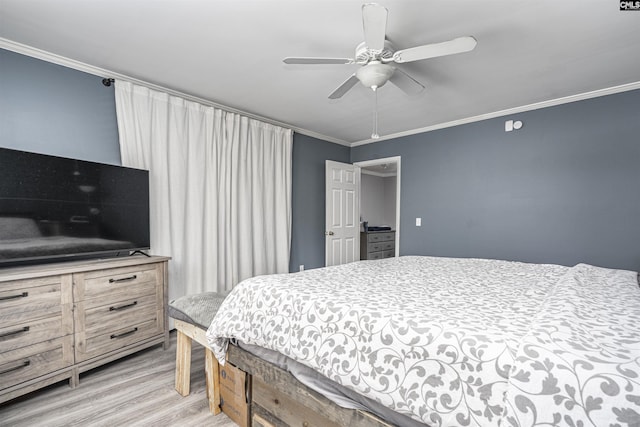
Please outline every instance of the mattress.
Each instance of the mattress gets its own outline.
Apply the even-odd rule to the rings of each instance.
[[[640,291],[637,284],[637,273],[582,265],[571,267],[490,260],[425,257],[404,257],[373,261],[365,261],[291,274],[254,277],[239,284],[223,303],[206,334],[217,358],[223,363],[229,339],[272,350],[298,362],[326,378],[397,413],[431,426],[556,425],[559,419],[593,426],[593,420],[616,420],[621,426],[639,422],[640,366]]]

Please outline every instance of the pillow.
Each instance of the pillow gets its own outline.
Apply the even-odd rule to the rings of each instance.
[[[189,323],[200,327],[204,329],[208,329],[221,304],[229,292],[218,293],[216,292],[206,292],[204,293],[189,295],[178,298],[169,302],[168,313],[169,317]]]

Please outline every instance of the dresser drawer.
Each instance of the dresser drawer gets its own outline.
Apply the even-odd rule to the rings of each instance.
[[[118,306],[127,301],[135,301],[143,298],[147,299],[152,298],[162,305],[162,296],[158,287],[157,283],[154,282],[132,283],[129,288],[116,287],[109,292],[104,294],[100,297],[89,298],[80,301],[82,309],[89,309],[104,306]]]
[[[367,252],[371,253],[372,252],[383,251],[393,249],[395,248],[395,242],[393,241],[385,241],[387,242],[383,242],[369,243],[367,246]]]
[[[5,327],[24,323],[32,320],[63,315],[71,313],[71,276],[53,276],[27,281],[16,281],[0,283],[0,326]]]
[[[7,388],[12,386],[35,378],[44,374],[68,367],[73,364],[72,335],[47,341],[6,352],[0,353],[0,388]]]
[[[51,339],[73,334],[73,323],[70,315],[66,316],[58,315],[41,319],[34,319],[9,326],[4,326],[0,327],[0,352],[3,352],[28,346]]]
[[[367,238],[369,243],[376,242],[378,242],[391,241],[395,239],[395,232],[390,232],[386,233],[380,232],[378,233],[367,233]]]
[[[76,333],[84,332],[86,337],[90,337],[109,332],[124,327],[124,325],[131,325],[156,319],[161,305],[159,305],[155,295],[136,297],[114,302],[106,305],[86,309],[83,302],[78,303],[76,313]]]
[[[84,361],[98,356],[102,356],[109,352],[118,350],[126,346],[136,344],[144,340],[158,335],[163,332],[163,323],[161,318],[157,316],[149,321],[114,328],[107,332],[87,337],[85,333],[76,333],[76,347],[75,351],[76,363]]]
[[[376,243],[368,243],[367,246],[367,252],[374,252],[381,251],[383,248],[383,243],[379,242],[374,242]]]
[[[383,255],[383,252],[381,251],[376,251],[378,252],[373,252],[367,253],[367,260],[373,260],[382,259]]]
[[[395,250],[387,250],[382,252],[382,258],[388,258],[395,257]]]
[[[163,279],[162,264],[148,264],[146,265],[107,269],[84,273],[74,274],[74,301],[94,300],[102,304],[107,304],[107,301],[116,301],[120,298],[118,295],[141,295],[147,294],[151,288],[155,292],[158,283],[162,283]]]

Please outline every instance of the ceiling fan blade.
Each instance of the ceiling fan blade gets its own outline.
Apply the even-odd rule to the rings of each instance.
[[[335,90],[329,95],[329,99],[336,99],[340,98],[347,92],[359,81],[355,74],[353,74],[345,81]]]
[[[324,58],[302,57],[288,57],[283,59],[283,62],[287,64],[301,64],[305,65],[310,64],[350,64],[354,63],[354,60],[349,58]]]
[[[366,46],[372,50],[379,51],[383,51],[386,34],[386,26],[388,10],[382,6],[374,3],[370,3],[362,6],[363,21],[364,37]]]
[[[461,53],[473,50],[477,44],[475,37],[467,36],[444,42],[425,45],[398,51],[394,53],[392,60],[398,63],[403,63],[460,53]]]
[[[409,95],[414,95],[420,93],[425,87],[419,82],[400,69],[396,67],[394,74],[390,77],[389,81],[399,88],[404,92]]]

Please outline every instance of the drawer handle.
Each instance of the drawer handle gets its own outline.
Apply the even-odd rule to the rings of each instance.
[[[0,371],[0,375],[4,374],[24,368],[30,365],[30,360],[25,360],[27,361],[23,361],[22,364],[19,365],[11,368],[5,369],[7,370]]]
[[[0,297],[0,300],[11,300],[21,298],[28,297],[28,292],[24,292],[22,293],[17,295],[13,295],[9,296]]]
[[[26,326],[20,329],[0,334],[0,338],[4,338],[9,336],[16,335],[22,333],[27,332],[31,329],[30,328],[29,326]]]
[[[111,311],[117,311],[129,308],[137,305],[138,302],[137,301],[133,301],[135,302],[129,304],[117,307],[113,306],[108,309]]]
[[[116,279],[109,279],[109,283],[115,283],[127,281],[134,280],[137,278],[137,275],[132,275],[132,276]]]
[[[132,330],[121,334],[112,334],[109,339],[113,339],[122,338],[130,335],[133,334],[138,331],[138,329],[137,327]]]

